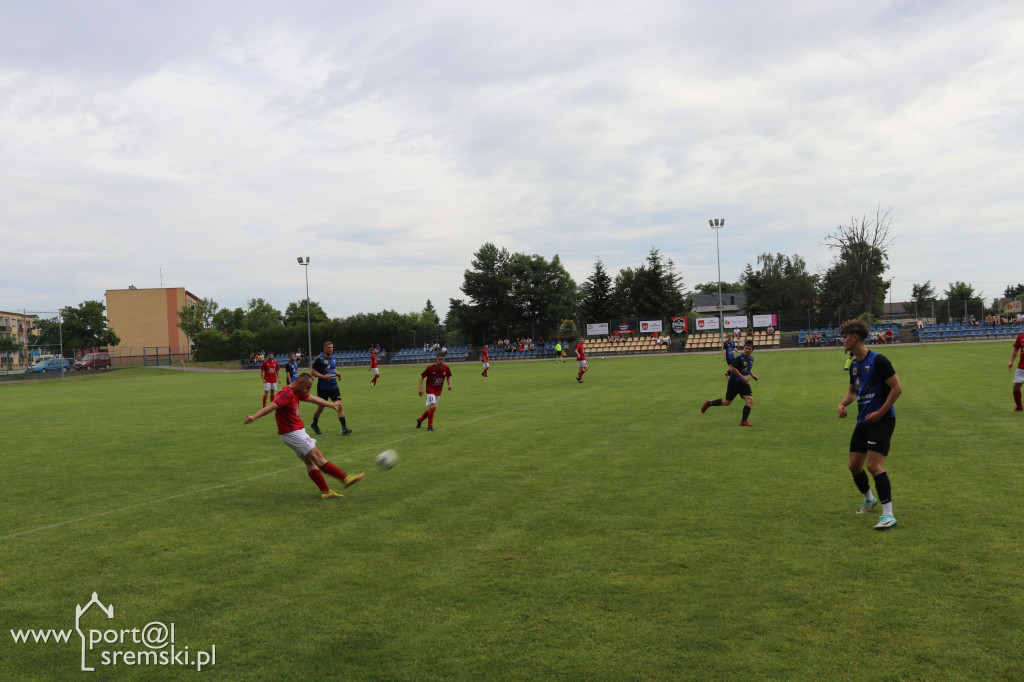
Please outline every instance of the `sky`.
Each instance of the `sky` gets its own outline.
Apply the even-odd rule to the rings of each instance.
[[[824,239],[838,226],[891,208],[893,300],[909,300],[913,284],[930,281],[940,294],[952,280],[966,281],[989,300],[1024,278],[1020,245],[1024,199],[1024,2],[1012,1],[702,2],[691,0],[574,1],[286,2],[53,2],[0,3],[0,236],[6,253],[0,273],[0,310],[51,311],[104,297],[107,289],[181,287],[230,309],[261,297],[280,309],[305,298],[306,274],[295,258],[308,255],[309,295],[333,317],[384,310],[417,311],[430,299],[443,317],[482,243],[560,260],[578,283],[588,278],[598,257],[610,272],[641,265],[652,246],[672,259],[687,288],[719,279],[733,281],[764,252],[800,255],[816,273],[833,261]],[[718,245],[707,219],[725,218]]]

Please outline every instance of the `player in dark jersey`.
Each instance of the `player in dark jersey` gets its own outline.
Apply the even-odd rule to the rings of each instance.
[[[754,348],[752,341],[747,341],[744,346],[742,354],[735,357],[729,369],[729,376],[725,398],[705,401],[701,408],[701,414],[705,413],[709,407],[722,406],[728,406],[737,395],[742,396],[746,404],[743,409],[740,427],[750,427],[749,417],[753,403],[753,396],[749,383],[751,378],[757,382],[758,376],[752,373],[753,362],[752,353]]]
[[[311,374],[318,379],[317,386],[317,396],[328,402],[341,402],[340,391],[337,380],[343,378],[337,372],[337,359],[333,357],[333,342],[327,341],[324,345],[323,353],[314,360],[311,370]],[[318,425],[318,419],[324,408],[321,406],[315,411],[311,426],[315,434],[320,435],[322,432]],[[342,434],[346,436],[353,432],[347,426],[347,421],[342,407],[338,412],[340,422],[343,430]]]
[[[726,335],[726,338],[723,344],[723,355],[726,363],[730,368],[735,358],[735,334],[731,332]],[[724,375],[729,376],[731,372],[728,368]]]
[[[858,489],[864,496],[864,502],[856,512],[861,514],[869,512],[881,501],[883,509],[882,515],[874,529],[885,530],[898,525],[892,510],[891,485],[884,467],[896,421],[894,404],[902,393],[902,386],[891,363],[886,357],[868,349],[866,343],[870,327],[862,320],[851,320],[840,328],[845,350],[852,353],[854,358],[849,371],[850,383],[847,393],[838,405],[838,418],[847,417],[847,407],[856,400],[858,405],[857,423],[850,441],[849,468]],[[865,467],[874,480],[878,496],[877,500],[872,493]]]
[[[287,380],[289,384],[294,382],[298,377],[299,372],[298,369],[298,364],[295,353],[293,352],[288,354],[288,361],[285,365],[285,371],[287,376]]]

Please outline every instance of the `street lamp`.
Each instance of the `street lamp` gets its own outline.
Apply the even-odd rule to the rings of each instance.
[[[305,268],[306,297],[307,319],[307,351],[306,355],[309,363],[313,362],[312,361],[311,324],[310,323],[310,304],[308,280],[308,265],[310,261],[310,257],[297,257],[298,263]]]
[[[725,226],[725,219],[709,219],[709,223],[712,229],[715,230],[716,238],[716,257],[718,264],[718,280],[719,302],[718,306],[719,312],[720,343],[724,343],[724,326],[723,313],[722,288],[720,262],[720,255],[718,231]]]

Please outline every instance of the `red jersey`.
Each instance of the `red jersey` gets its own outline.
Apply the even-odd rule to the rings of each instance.
[[[481,361],[485,363],[489,361],[489,352],[487,348],[483,348],[481,356]]]
[[[278,406],[275,412],[279,435],[289,433],[303,429],[304,424],[300,417],[299,402],[308,397],[309,393],[295,393],[289,384],[278,392],[273,401]]]
[[[575,349],[577,360],[584,360],[586,359],[584,347],[584,344],[581,342],[576,345]]]
[[[264,383],[277,383],[277,374],[279,370],[279,366],[276,361],[271,359],[272,360],[265,360],[261,366],[261,371]]]
[[[426,392],[430,394],[440,395],[446,378],[451,376],[451,372],[449,366],[442,364],[440,368],[435,364],[431,364],[421,373],[421,377],[426,377]]]
[[[1016,339],[1013,347],[1020,351],[1020,359],[1017,368],[1023,370],[1024,370],[1024,333],[1018,335]]]
[[[378,366],[378,362],[376,353],[372,353],[370,359],[370,367],[373,368],[377,368]]]

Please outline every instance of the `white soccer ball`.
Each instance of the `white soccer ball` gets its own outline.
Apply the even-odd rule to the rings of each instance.
[[[390,469],[398,462],[398,455],[396,451],[392,449],[388,449],[378,454],[375,459],[377,465],[385,469]]]

